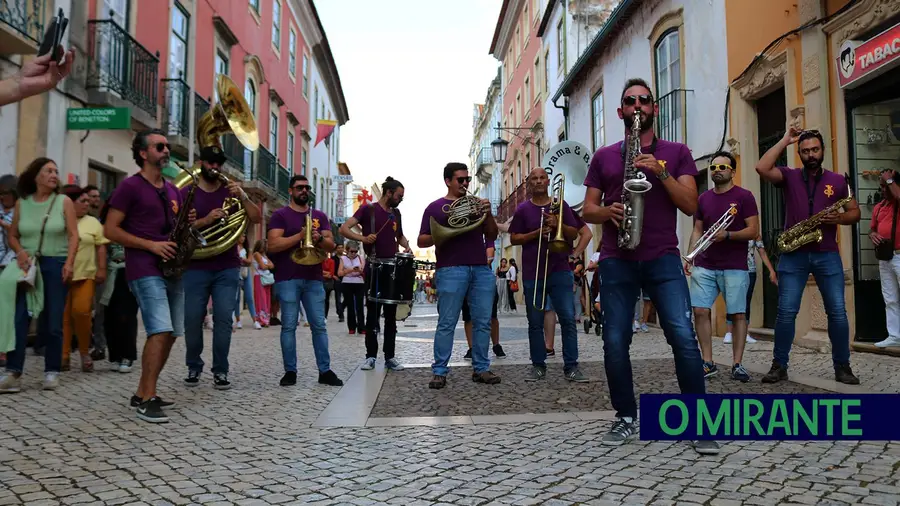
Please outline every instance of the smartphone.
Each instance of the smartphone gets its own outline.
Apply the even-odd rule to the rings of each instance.
[[[42,56],[54,50],[52,59],[59,64],[64,54],[64,52],[60,46],[63,35],[67,27],[68,19],[64,17],[64,11],[60,8],[57,15],[49,23],[38,52],[38,56]]]

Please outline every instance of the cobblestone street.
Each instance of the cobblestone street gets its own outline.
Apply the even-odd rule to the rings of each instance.
[[[299,383],[286,389],[277,385],[282,373],[278,326],[258,331],[245,328],[234,333],[230,358],[232,390],[214,391],[210,372],[205,372],[199,387],[191,389],[181,384],[185,374],[183,341],[178,341],[161,379],[160,396],[177,404],[167,410],[172,422],[158,425],[139,422],[128,405],[140,371],[126,375],[110,372],[98,362],[95,374],[76,373],[78,358],[55,392],[39,390],[43,360],[28,353],[23,392],[0,397],[0,504],[401,504],[405,506],[440,504],[818,504],[897,504],[900,499],[900,442],[835,443],[725,443],[719,456],[699,456],[685,443],[635,441],[619,448],[602,447],[598,441],[611,424],[608,420],[387,427],[317,427],[313,426],[341,389],[318,385],[308,328],[298,329]],[[431,340],[437,317],[434,305],[421,305],[399,329],[398,359],[409,366],[431,363]],[[352,375],[371,374],[357,369],[365,355],[362,336],[351,336],[333,314],[329,326],[332,368],[348,384]],[[852,363],[866,391],[897,392],[900,388],[896,357],[854,353]],[[528,361],[525,315],[501,315],[501,339],[508,356],[500,373]],[[795,348],[790,373],[832,380],[831,356]],[[654,359],[671,356],[659,329],[635,335],[632,357]],[[580,334],[581,362],[602,362],[602,343],[596,336]],[[749,344],[745,362],[760,369],[769,367],[772,343]],[[468,367],[453,370],[447,388],[471,388]],[[466,347],[460,321],[453,361],[461,363]],[[427,389],[427,373],[412,370],[416,389]],[[715,358],[728,362],[731,351],[718,340]],[[550,368],[562,369],[561,347],[557,336],[557,356],[551,359]],[[605,382],[588,384],[600,395],[606,396]],[[675,370],[668,366],[656,373],[673,380]],[[209,331],[204,359],[210,362]],[[748,386],[759,385],[758,372]],[[721,372],[718,381],[731,381]]]

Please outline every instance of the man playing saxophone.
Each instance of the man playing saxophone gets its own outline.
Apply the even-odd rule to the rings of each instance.
[[[197,387],[204,365],[201,355],[203,350],[203,324],[208,300],[212,297],[213,311],[212,368],[214,389],[225,390],[230,388],[228,358],[232,333],[232,315],[235,300],[240,281],[240,261],[236,247],[232,247],[217,255],[202,259],[193,259],[184,275],[186,365],[189,372],[183,383],[189,387]],[[250,223],[259,223],[261,218],[259,209],[247,196],[238,183],[231,181],[226,184],[220,174],[225,161],[225,155],[218,145],[204,147],[201,151],[199,182],[194,194],[193,208],[199,217],[193,225],[201,231],[219,229],[215,233],[226,233],[222,222],[241,208],[246,211],[246,217]],[[228,199],[238,199],[241,204],[229,206],[226,213],[225,205]],[[191,186],[186,186],[180,191],[186,197]]]
[[[526,381],[537,381],[545,379],[547,353],[544,336],[544,316],[547,302],[552,302],[561,325],[564,362],[564,376],[570,382],[589,382],[578,366],[578,344],[574,310],[573,273],[568,261],[568,254],[573,240],[578,236],[583,223],[565,202],[560,202],[557,210],[550,210],[552,199],[548,192],[549,178],[544,168],[533,168],[529,174],[527,182],[532,191],[531,199],[519,205],[515,212],[509,228],[511,245],[522,245],[522,261],[525,296],[528,318],[528,333],[532,366]],[[549,252],[550,242],[556,235],[561,218],[565,247],[556,252]]]
[[[709,167],[715,187],[700,195],[690,243],[692,253],[702,247],[706,248],[686,263],[685,270],[690,277],[690,292],[695,320],[695,326],[703,360],[703,371],[706,379],[718,373],[718,369],[713,360],[711,329],[711,308],[719,294],[723,294],[726,305],[726,314],[732,318],[734,337],[732,342],[733,354],[732,379],[744,382],[750,381],[750,375],[741,364],[744,350],[747,330],[746,309],[746,297],[750,280],[747,259],[747,242],[757,237],[759,220],[757,204],[751,192],[734,184],[733,179],[736,172],[736,161],[730,153],[720,152],[714,155]]]
[[[860,221],[860,210],[856,200],[850,197],[848,183],[840,174],[823,168],[825,147],[822,135],[816,130],[802,131],[790,126],[783,138],[763,155],[755,168],[761,178],[783,188],[785,207],[785,231],[805,221],[827,209],[831,210],[823,216],[820,224],[809,223],[813,233],[817,227],[821,232],[820,241],[803,244],[807,239],[789,241],[787,251],[783,252],[778,263],[779,299],[775,330],[775,344],[771,369],[762,379],[766,384],[788,379],[788,360],[795,333],[795,322],[809,274],[813,275],[820,290],[828,320],[828,330],[836,381],[848,384],[859,384],[859,379],[854,375],[850,366],[849,327],[844,301],[844,273],[837,243],[838,225],[851,225]],[[786,148],[796,142],[803,168],[775,167],[776,162]],[[830,208],[845,200],[843,213]]]
[[[443,168],[443,178],[448,190],[446,195],[431,203],[424,211],[417,243],[420,248],[435,246],[436,264],[435,280],[438,291],[438,322],[434,340],[433,376],[428,388],[444,389],[449,371],[448,365],[452,352],[454,334],[464,299],[468,299],[473,325],[472,363],[474,369],[472,379],[475,383],[500,384],[500,377],[491,372],[489,354],[491,309],[495,290],[495,279],[487,262],[485,243],[495,241],[498,234],[497,224],[491,214],[490,201],[467,194],[471,179],[466,164],[452,162]]]
[[[617,420],[602,441],[605,445],[620,445],[635,436],[637,411],[629,351],[632,339],[632,318],[634,306],[642,290],[649,295],[657,310],[660,324],[673,350],[678,381],[682,392],[688,394],[705,394],[701,357],[691,321],[690,296],[681,261],[676,232],[678,210],[691,217],[697,209],[696,166],[687,145],[656,139],[652,124],[659,111],[649,86],[643,79],[629,79],[621,94],[618,114],[625,124],[626,140],[601,148],[593,155],[585,182],[586,190],[583,215],[586,222],[602,224],[603,228],[599,265],[601,280],[601,305],[605,314],[603,334],[605,366],[612,404],[617,412]],[[633,224],[643,227],[640,242],[634,249],[623,249],[618,246],[619,228],[626,213],[621,201],[627,158],[633,160],[634,170],[642,173],[653,187],[643,194],[645,222]],[[639,148],[635,154],[627,152],[636,113],[640,115]],[[695,450],[700,453],[716,453],[720,450],[714,440],[695,443]]]

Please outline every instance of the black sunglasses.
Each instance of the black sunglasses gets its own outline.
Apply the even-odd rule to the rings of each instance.
[[[653,99],[651,95],[644,94],[640,95],[631,95],[623,97],[622,101],[623,105],[629,106],[633,106],[636,102],[640,101],[641,105],[648,105],[652,103]]]
[[[312,187],[309,185],[297,185],[293,187],[292,186],[292,190],[296,190],[301,191],[305,190],[306,191],[310,191]]]
[[[467,177],[457,177],[456,179],[458,183],[459,184],[463,184],[472,182],[472,178],[473,177],[469,176]]]
[[[167,143],[163,143],[161,142],[154,145],[155,148],[157,152],[162,152],[165,150],[169,150],[171,146]]]

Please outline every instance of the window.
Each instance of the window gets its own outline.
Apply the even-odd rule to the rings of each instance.
[[[530,113],[531,107],[531,89],[530,76],[526,76],[524,83],[524,92],[525,96],[524,105],[525,103],[526,116]]]
[[[187,63],[188,52],[187,48],[189,20],[189,16],[182,6],[177,2],[175,4],[176,8],[172,12],[172,32],[170,36],[171,55],[169,61],[169,74],[171,78],[176,78],[187,79]]]
[[[253,81],[247,79],[245,86],[245,99],[254,115],[256,114],[256,88]]]
[[[281,4],[277,1],[273,1],[272,7],[273,11],[272,43],[276,50],[280,48],[280,14]]]
[[[249,0],[249,5],[254,9],[257,14],[259,14],[260,10],[260,0]]]
[[[557,47],[557,63],[558,67],[557,69],[558,73],[562,73],[566,66],[565,58],[566,58],[566,47],[565,25],[564,27],[565,18],[563,17],[557,25],[556,37]]]
[[[90,163],[88,173],[88,183],[98,187],[102,198],[105,199],[109,196],[116,187],[120,179],[121,174],[107,170]]]
[[[544,78],[543,89],[549,91],[549,48],[544,55],[544,66],[543,71]]]
[[[308,71],[309,62],[308,60],[308,56],[304,53],[302,57],[302,92],[304,97],[308,97],[308,86],[309,82]]]
[[[532,168],[531,163],[531,153],[529,152],[525,154],[526,158],[526,165],[527,171],[529,174]]]
[[[314,101],[313,106],[315,110],[314,111],[313,123],[315,124],[319,117],[319,108],[318,110],[319,102],[319,94],[317,86],[316,85],[314,92]]]
[[[654,52],[657,99],[660,109],[657,128],[660,138],[672,141],[681,141],[683,129],[682,122],[682,105],[679,93],[672,93],[681,88],[681,75],[680,42],[679,32],[677,28],[665,33],[658,39]]]
[[[291,175],[295,174],[294,173],[294,136],[293,132],[288,132],[287,139],[287,154],[286,167]]]
[[[229,61],[227,56],[221,51],[217,49],[215,59],[215,70],[216,74],[229,75]],[[218,103],[219,99],[218,94],[218,90],[216,88],[214,92],[215,99]]]
[[[277,112],[273,111],[270,116],[270,124],[269,147],[270,151],[277,157],[277,153],[278,145],[277,147],[278,129],[278,117]]]
[[[537,100],[543,90],[541,89],[541,85],[539,76],[541,75],[540,70],[540,55],[538,55],[534,62],[534,67],[533,74],[535,78],[535,91],[534,96]]]
[[[307,149],[302,147],[301,152],[301,173],[302,175],[306,175],[307,171]]]
[[[515,43],[515,49],[516,63],[518,63],[518,60],[521,52],[520,43],[521,38],[520,35],[520,30],[517,25],[515,33],[514,45]]]
[[[292,28],[289,34],[289,71],[291,75],[296,75],[296,35]]]
[[[517,94],[515,102],[515,107],[516,111],[515,122],[517,126],[521,125],[522,121],[523,111],[522,107],[521,94]]]
[[[592,121],[593,143],[593,150],[595,151],[605,145],[604,130],[604,122],[603,113],[604,115],[602,88],[596,92],[592,99]]]

